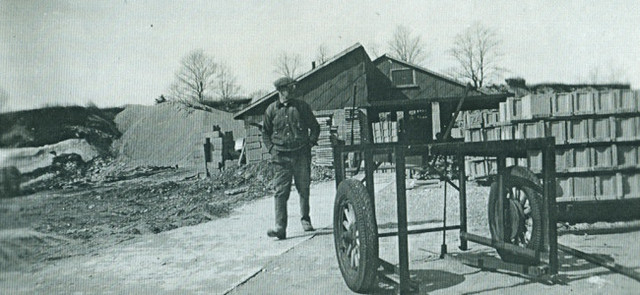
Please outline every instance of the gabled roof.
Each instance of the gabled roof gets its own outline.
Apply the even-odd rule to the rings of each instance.
[[[327,67],[331,64],[340,59],[355,51],[360,50],[364,50],[364,47],[359,43],[357,43],[337,54],[323,63],[314,68],[307,72],[295,78],[295,81],[298,82],[305,79],[310,76],[311,76]],[[271,103],[277,95],[277,91],[275,90],[271,92],[249,104],[246,108],[234,114],[234,119],[238,119],[250,110],[254,108],[259,105],[266,103]]]
[[[384,60],[387,59],[405,66],[410,67],[427,74],[435,77],[439,79],[444,80],[450,83],[455,84],[461,87],[467,87],[464,83],[446,75],[429,70],[421,66],[404,61],[394,57],[388,54],[384,54],[373,61],[373,63],[377,65]],[[474,89],[480,94],[488,94],[483,91],[478,89]]]

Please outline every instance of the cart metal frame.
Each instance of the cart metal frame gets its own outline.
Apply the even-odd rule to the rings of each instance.
[[[375,195],[374,172],[377,168],[373,159],[374,154],[392,154],[395,168],[398,231],[394,232],[379,234],[377,238],[394,236],[398,236],[399,262],[397,266],[379,258],[379,263],[386,271],[397,274],[396,280],[391,278],[398,286],[398,294],[417,289],[415,284],[410,281],[408,247],[408,235],[451,230],[460,230],[460,250],[467,250],[469,241],[498,249],[541,262],[541,266],[528,266],[514,267],[513,263],[505,263],[506,268],[518,269],[527,274],[543,274],[554,275],[558,273],[558,250],[556,220],[556,185],[555,142],[553,137],[548,138],[479,142],[452,142],[417,144],[399,143],[369,143],[354,145],[334,144],[334,163],[336,187],[346,178],[343,157],[349,153],[363,153],[365,172],[364,183],[375,209]],[[499,195],[503,196],[503,188],[505,161],[507,157],[520,158],[528,156],[526,151],[541,150],[543,159],[542,176],[542,191],[538,192],[543,198],[542,230],[544,246],[542,250],[533,250],[478,235],[467,231],[467,210],[466,179],[464,163],[464,156],[497,157],[497,179],[499,190]],[[458,158],[459,169],[458,186],[442,174],[441,178],[459,191],[460,215],[459,224],[432,228],[408,230],[406,190],[406,168],[405,156],[424,155],[454,157]],[[503,198],[499,197],[498,212],[503,212]],[[499,213],[496,220],[501,227],[504,221]],[[442,255],[446,254],[446,242],[443,241]]]

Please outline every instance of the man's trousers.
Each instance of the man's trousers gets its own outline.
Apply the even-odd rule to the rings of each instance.
[[[292,179],[295,180],[295,186],[298,192],[300,199],[300,209],[301,219],[310,221],[310,209],[309,204],[310,186],[311,174],[310,176],[311,153],[310,148],[306,147],[298,151],[290,152],[279,152],[272,157],[272,162],[275,166],[275,177],[274,181],[275,187],[275,221],[277,230],[286,230],[288,217],[287,210],[287,203],[291,190]]]

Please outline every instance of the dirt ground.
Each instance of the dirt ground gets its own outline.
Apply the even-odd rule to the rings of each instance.
[[[250,212],[238,217],[233,209],[245,204],[259,203],[269,209],[271,200],[259,200],[270,195],[268,165],[229,169],[217,178],[199,180],[191,171],[166,167],[140,167],[115,171],[105,169],[79,177],[69,177],[51,190],[37,190],[33,194],[0,201],[0,237],[1,281],[6,285],[13,278],[18,278],[16,289],[31,284],[33,274],[37,285],[88,293],[95,292],[98,286],[91,277],[100,275],[100,260],[124,271],[139,273],[135,280],[115,288],[111,279],[98,280],[106,293],[145,286],[135,293],[173,293],[157,287],[149,287],[161,277],[197,277],[205,281],[212,276],[222,276],[226,271],[217,271],[211,255],[224,255],[236,250],[212,240],[199,240],[199,231],[193,225],[230,227],[216,221],[245,222],[243,218],[255,219],[255,213]],[[420,293],[465,294],[515,293],[528,294],[550,293],[609,294],[634,294],[640,283],[566,254],[561,256],[561,275],[556,285],[548,285],[511,273],[479,270],[460,263],[455,257],[479,255],[496,256],[495,251],[474,244],[468,252],[457,251],[457,232],[448,231],[447,242],[452,258],[438,259],[442,234],[415,235],[410,238],[410,262],[412,278],[420,283]],[[330,224],[318,224],[319,230],[311,237],[292,235],[284,244],[265,238],[262,229],[268,225],[263,223],[256,228],[254,251],[269,251],[269,247],[277,247],[276,255],[254,261],[262,266],[242,284],[229,289],[231,294],[351,294],[342,280],[336,261]],[[560,242],[614,261],[638,271],[640,267],[640,227],[638,222],[623,222],[571,225],[561,225]],[[410,179],[407,183],[410,228],[437,226],[443,223],[444,186]],[[470,184],[468,190],[470,232],[488,235],[486,208],[489,188]],[[376,215],[381,232],[396,228],[395,184],[376,187]],[[380,241],[380,257],[397,264],[397,241],[391,237]],[[446,199],[448,224],[455,224],[458,218],[457,196],[450,187]],[[54,280],[62,268],[70,278],[91,269],[90,277],[74,282]],[[331,196],[324,185],[311,193],[323,195],[326,209],[331,207]],[[393,293],[393,286],[380,283],[377,294]],[[185,282],[174,280],[165,284],[198,286],[197,281]],[[255,255],[250,252],[237,254],[241,259],[256,260]],[[177,253],[181,257],[170,270],[178,273],[166,273]],[[145,255],[158,255],[158,263],[144,260]],[[314,179],[327,179],[327,173],[316,171]],[[231,235],[242,241],[248,233],[238,232]],[[222,267],[242,268],[240,261]],[[144,270],[135,268],[137,259],[144,263]],[[211,243],[219,253],[207,253]],[[42,180],[37,187],[47,188],[47,182]],[[197,245],[193,250],[185,250],[186,245]],[[207,293],[197,289],[193,293]]]
[[[178,228],[202,223],[229,215],[232,210],[249,201],[270,196],[270,181],[273,171],[270,165],[251,165],[231,167],[206,179],[199,178],[196,172],[189,169],[170,167],[144,166],[130,168],[107,160],[89,162],[86,167],[78,167],[80,162],[68,161],[49,167],[47,171],[40,171],[22,186],[26,195],[0,200],[0,268],[6,271],[33,269],[49,262],[80,255],[88,255],[139,236],[159,233]],[[318,168],[313,176],[316,180],[328,177]]]

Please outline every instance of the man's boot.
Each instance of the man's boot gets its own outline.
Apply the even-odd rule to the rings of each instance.
[[[311,226],[310,218],[308,219],[301,219],[301,222],[303,230],[308,232],[309,231],[314,231],[314,229],[312,225]]]
[[[281,240],[286,239],[286,231],[284,230],[270,229],[267,231],[267,235],[270,237],[275,237]]]

